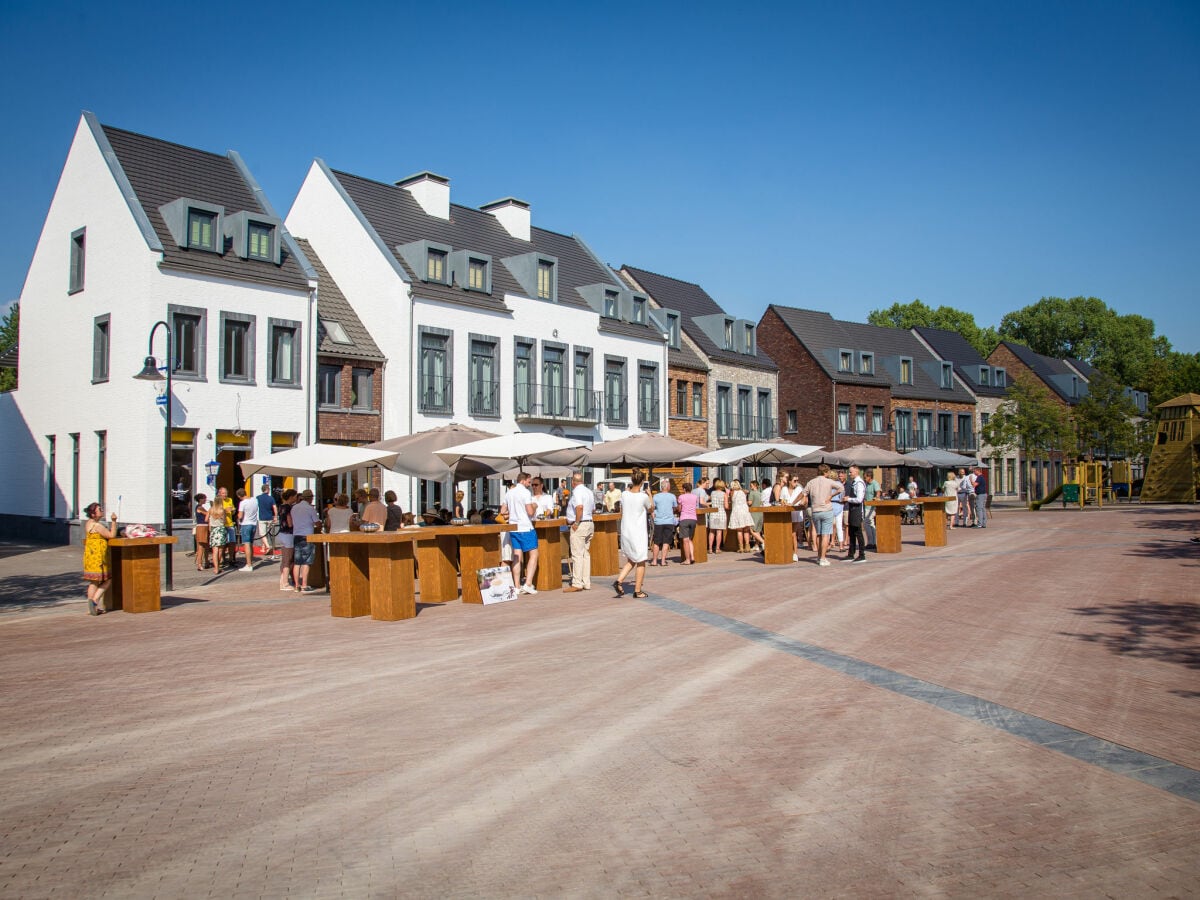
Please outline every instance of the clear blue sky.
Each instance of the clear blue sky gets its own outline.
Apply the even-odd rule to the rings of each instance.
[[[454,201],[474,206],[511,194],[531,202],[535,225],[582,236],[610,264],[628,263],[702,284],[730,312],[756,320],[771,302],[829,310],[842,319],[862,320],[871,309],[915,298],[970,310],[982,326],[1043,296],[1097,295],[1119,312],[1148,314],[1179,351],[1200,351],[1200,2],[801,3],[739,8],[728,4],[423,3],[190,5],[201,17],[162,3],[62,3],[3,0],[0,39],[10,79],[2,98],[4,219],[0,222],[0,304],[17,297],[79,113],[89,108],[102,122],[201,148],[240,151],[278,208],[286,210],[315,155],[337,168],[387,181],[427,168],[451,178]]]

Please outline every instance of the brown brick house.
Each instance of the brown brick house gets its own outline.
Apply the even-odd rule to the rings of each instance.
[[[863,443],[904,452],[933,446],[973,456],[975,446],[975,398],[954,379],[951,364],[940,361],[909,331],[835,320],[829,313],[770,305],[758,325],[759,343],[780,366],[779,415],[784,438],[833,450]]]

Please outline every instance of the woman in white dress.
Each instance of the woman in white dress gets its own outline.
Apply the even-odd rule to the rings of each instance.
[[[650,495],[644,490],[645,472],[639,468],[633,468],[631,476],[631,486],[621,495],[620,546],[626,558],[625,563],[613,585],[614,591],[619,598],[625,595],[623,583],[631,571],[635,571],[635,590],[633,596],[640,599],[648,595],[642,590],[649,552],[648,515],[653,507]]]
[[[808,543],[805,533],[805,516],[804,505],[805,491],[797,474],[792,474],[789,478],[781,493],[781,504],[792,508],[791,516],[792,524],[793,552],[793,561],[799,561],[799,551],[801,542]]]
[[[959,506],[958,499],[958,493],[959,483],[954,471],[950,470],[947,474],[943,489],[943,493],[948,499],[945,505],[946,513],[949,519],[949,528],[953,529],[955,526],[955,519],[957,515]]]
[[[709,553],[721,553],[728,519],[729,498],[725,482],[721,479],[716,479],[709,497],[709,504],[715,511],[707,516],[707,521],[709,548]]]
[[[728,521],[728,528],[738,534],[738,553],[751,553],[750,540],[750,532],[753,528],[754,522],[748,503],[747,495],[743,489],[739,480],[733,480],[730,487],[730,513]]]

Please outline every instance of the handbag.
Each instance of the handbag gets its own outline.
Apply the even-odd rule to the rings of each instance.
[[[197,524],[195,528],[195,533],[194,537],[197,544],[207,544],[209,540],[209,528],[208,524]]]

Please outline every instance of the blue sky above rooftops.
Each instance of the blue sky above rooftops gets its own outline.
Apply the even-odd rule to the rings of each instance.
[[[453,201],[473,206],[510,194],[531,202],[535,226],[581,235],[606,262],[630,264],[701,284],[731,313],[757,319],[769,302],[808,307],[860,322],[871,309],[917,298],[970,310],[982,326],[1043,296],[1098,295],[1119,312],[1145,314],[1181,351],[1200,351],[1200,166],[1200,3],[771,3],[742,9],[725,4],[295,3],[190,12],[161,3],[48,3],[7,0],[0,11],[0,42],[11,80],[0,102],[8,138],[0,148],[5,214],[0,224],[0,306],[17,297],[81,109],[91,109],[103,123],[216,152],[239,150],[279,210],[287,210],[313,156],[352,173],[389,182],[425,168],[450,177]]]

